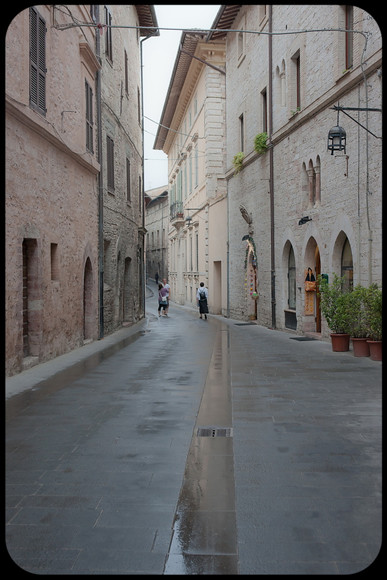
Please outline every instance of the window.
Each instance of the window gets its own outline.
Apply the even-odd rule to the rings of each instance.
[[[138,179],[139,195],[139,211],[140,215],[142,211],[142,198],[143,200],[142,191],[142,182],[141,177],[140,175]]]
[[[267,91],[266,86],[261,93],[262,113],[262,132],[267,132],[268,127],[267,118]]]
[[[112,21],[112,16],[108,7],[106,6],[104,7],[105,17],[106,30],[105,39],[105,53],[107,57],[110,61],[112,64],[113,60],[112,39],[112,27],[111,29]]]
[[[128,78],[128,56],[126,50],[124,50],[124,67],[125,85],[125,89],[127,95],[129,93]]]
[[[192,191],[192,155],[190,152],[189,157],[189,167],[188,172],[189,178],[188,193],[190,194]]]
[[[126,198],[128,203],[131,203],[131,187],[130,178],[131,180],[130,173],[130,162],[129,158],[126,158]]]
[[[353,32],[345,32],[345,68],[350,69],[353,65]],[[345,30],[353,30],[353,6],[345,5]]]
[[[57,280],[59,280],[59,270],[58,249],[58,244],[54,243],[51,243],[50,253],[51,265],[51,279],[52,281]]]
[[[291,68],[290,74],[291,90],[291,102],[290,100],[291,113],[292,115],[301,109],[301,70],[300,51],[298,50],[291,59]]]
[[[242,113],[239,118],[239,131],[240,147],[240,151],[243,152],[244,150],[244,116]]]
[[[296,106],[298,110],[301,108],[301,99],[300,72],[300,56],[299,53],[295,60],[296,70]]]
[[[30,8],[29,14],[30,14],[30,106],[45,115],[46,113],[46,26],[44,20],[35,8]]]
[[[107,185],[108,191],[114,191],[114,142],[111,137],[107,136],[106,138],[107,154]]]
[[[93,153],[93,92],[91,87],[87,81],[85,81],[85,88],[86,110],[86,146],[87,150]]]

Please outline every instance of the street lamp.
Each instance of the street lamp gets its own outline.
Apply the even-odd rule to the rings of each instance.
[[[346,133],[344,129],[339,125],[339,109],[337,112],[337,125],[331,129],[328,134],[328,143],[327,148],[331,151],[331,155],[333,155],[335,151],[344,151],[346,154]]]
[[[346,132],[341,126],[337,125],[331,129],[328,134],[328,144],[327,148],[331,151],[331,155],[333,155],[335,151],[344,151],[346,154]]]
[[[345,107],[341,107],[339,104],[330,108],[337,111],[337,126],[333,127],[328,134],[328,150],[330,150],[332,156],[335,151],[344,151],[346,154],[346,133],[344,129],[339,126],[339,112],[342,112],[370,134],[379,139],[381,138],[373,133],[366,127],[360,123],[349,114],[345,111],[353,111],[380,112],[383,110],[378,108],[373,108]]]
[[[188,228],[191,225],[192,217],[193,216],[187,215],[186,219],[185,217],[185,223],[186,221]],[[193,211],[198,211],[202,209],[203,208],[185,208],[188,212],[192,210]]]

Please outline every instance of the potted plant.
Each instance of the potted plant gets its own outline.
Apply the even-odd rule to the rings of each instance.
[[[267,142],[268,136],[266,132],[264,132],[256,135],[254,142],[254,148],[257,153],[262,153],[266,152],[267,148]]]
[[[332,350],[336,352],[343,352],[349,350],[349,344],[350,336],[349,332],[350,326],[350,307],[349,292],[343,292],[343,284],[344,278],[333,274],[333,280],[330,284],[326,278],[321,275],[318,276],[318,291],[320,298],[321,311],[325,318],[328,326],[331,331],[331,335]]]
[[[380,361],[382,360],[382,289],[378,288],[377,284],[373,284],[369,287],[366,299],[366,306],[369,328],[369,338],[368,342],[370,350],[370,359]]]
[[[236,154],[233,159],[233,164],[235,169],[234,174],[235,175],[239,173],[243,167],[243,161],[245,157],[245,154],[242,152],[240,152]]]
[[[369,345],[367,341],[369,337],[370,330],[369,325],[368,314],[366,306],[369,289],[358,284],[348,295],[348,303],[350,311],[350,332],[353,348],[353,353],[355,357],[370,356]]]

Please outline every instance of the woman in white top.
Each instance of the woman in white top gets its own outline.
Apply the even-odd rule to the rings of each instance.
[[[205,319],[207,319],[208,307],[208,289],[205,287],[203,282],[201,282],[196,296],[199,309],[199,314],[201,319],[203,314],[205,315]]]

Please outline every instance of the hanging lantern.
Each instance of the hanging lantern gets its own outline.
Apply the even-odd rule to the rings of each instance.
[[[337,125],[331,129],[328,134],[328,150],[330,150],[332,156],[334,153],[334,151],[344,151],[346,154],[346,134],[345,130],[341,127]]]
[[[331,129],[328,134],[328,142],[327,149],[331,151],[331,155],[333,155],[335,151],[344,151],[346,154],[346,133],[344,129],[339,125],[339,110],[337,110],[337,125]]]

